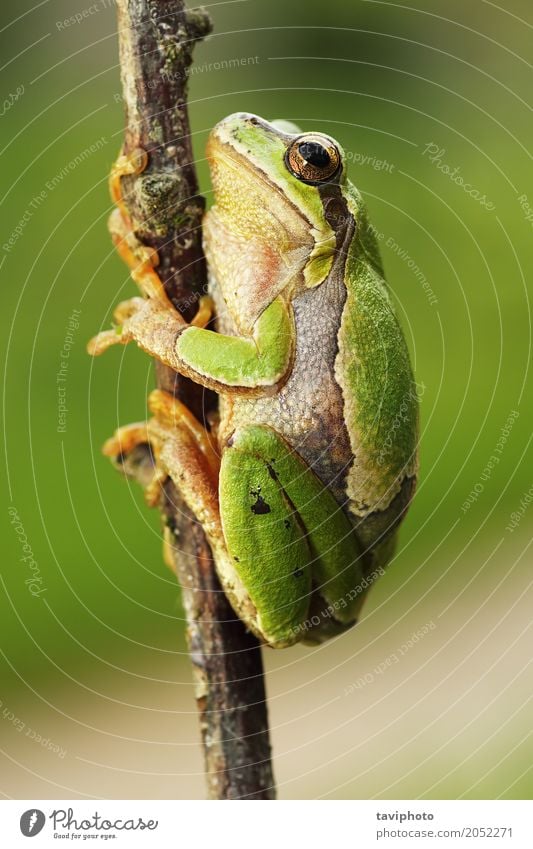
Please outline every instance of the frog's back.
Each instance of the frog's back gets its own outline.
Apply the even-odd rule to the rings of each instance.
[[[352,242],[347,256],[345,273],[346,301],[338,336],[338,353],[335,366],[337,382],[343,387],[344,413],[354,457],[346,479],[350,510],[364,530],[362,535],[372,541],[381,535],[388,536],[401,518],[413,494],[417,469],[418,405],[417,388],[413,377],[407,346],[385,282],[376,238],[368,222],[365,208],[358,193],[349,185],[344,192],[348,207],[357,219],[358,235]]]

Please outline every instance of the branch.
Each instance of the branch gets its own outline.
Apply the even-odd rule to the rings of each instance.
[[[185,11],[183,0],[117,0],[121,72],[126,114],[124,150],[127,154],[139,146],[148,152],[148,165],[140,176],[123,177],[122,185],[127,209],[137,240],[157,251],[159,263],[156,269],[170,298],[188,321],[195,314],[198,295],[206,291],[206,273],[201,244],[201,223],[205,200],[198,194],[186,102],[187,79],[194,43],[209,33],[212,24],[203,9]],[[262,660],[259,644],[236,617],[222,591],[213,566],[213,558],[202,529],[184,503],[171,480],[166,481],[161,507],[163,520],[171,539],[175,570],[182,587],[190,654],[193,666],[210,799],[270,799],[274,794]],[[192,410],[200,421],[215,407],[215,396],[156,362],[157,386],[173,393]],[[151,476],[152,464],[148,448],[140,446],[120,463],[121,471],[145,484]]]

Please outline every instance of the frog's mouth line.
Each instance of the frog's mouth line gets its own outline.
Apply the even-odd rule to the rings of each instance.
[[[291,220],[298,223],[307,236],[301,242],[292,246],[288,245],[281,255],[283,264],[292,267],[295,271],[294,260],[298,256],[299,273],[303,273],[318,243],[322,240],[313,223],[305,214],[283,191],[276,183],[272,181],[260,167],[254,163],[252,167],[246,157],[241,155],[227,144],[219,144],[217,150],[217,161],[222,163],[222,167],[236,174],[234,181],[238,181],[244,172],[251,182],[266,188],[266,196],[272,199],[266,206],[270,215],[276,220],[280,233],[287,232],[287,222]]]
[[[244,171],[252,180],[262,184],[268,188],[269,192],[273,192],[276,196],[281,204],[286,206],[292,213],[300,218],[306,225],[309,231],[314,229],[314,224],[296,204],[283,192],[282,188],[269,178],[265,172],[258,163],[254,161],[252,169],[249,163],[245,156],[236,151],[226,142],[219,142],[218,155],[219,160],[222,160],[227,168],[233,171],[238,175]],[[271,210],[283,225],[281,217],[276,214],[274,203]]]

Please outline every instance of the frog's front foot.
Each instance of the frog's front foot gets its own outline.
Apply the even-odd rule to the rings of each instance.
[[[153,268],[159,264],[159,258],[156,250],[144,244],[136,237],[130,217],[123,198],[121,181],[124,176],[139,175],[146,167],[148,163],[148,153],[140,147],[127,154],[121,153],[112,167],[109,180],[110,193],[116,207],[110,215],[108,226],[114,243],[120,255],[131,270],[132,277],[146,296],[157,298],[168,305],[168,300],[160,279]]]
[[[120,303],[114,313],[115,327],[110,330],[102,331],[90,340],[87,349],[92,356],[98,356],[112,346],[119,344],[124,345],[134,340],[141,348],[175,370],[179,371],[179,364],[175,352],[175,345],[178,335],[189,326],[204,327],[211,319],[213,314],[213,305],[210,296],[201,296],[197,313],[189,325],[171,303],[164,304],[157,298],[147,298],[135,297]]]

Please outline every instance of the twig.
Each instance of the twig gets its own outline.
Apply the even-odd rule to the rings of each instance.
[[[122,178],[125,203],[137,239],[158,252],[157,271],[171,299],[187,320],[195,313],[198,294],[205,291],[206,275],[199,230],[205,202],[199,195],[193,159],[186,102],[187,79],[194,43],[210,32],[210,20],[203,9],[186,11],[182,0],[117,0],[121,72],[126,114],[124,151],[128,153],[139,146],[149,152],[148,166],[141,175]],[[270,799],[275,795],[272,771],[262,661],[259,643],[236,618],[221,589],[214,570],[211,552],[201,529],[170,480],[166,483],[162,509],[163,519],[172,537],[173,560],[182,591],[188,626],[188,642],[194,673],[210,799]],[[215,400],[208,392],[156,362],[157,386],[175,393],[202,421]],[[121,465],[122,472],[144,483],[150,473],[150,455],[138,447]]]

